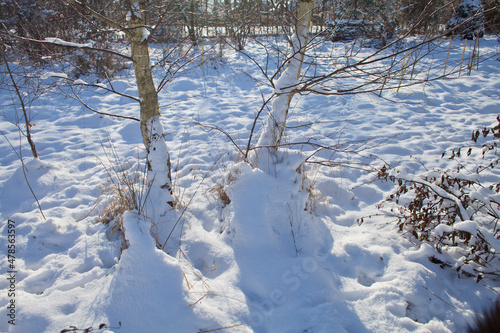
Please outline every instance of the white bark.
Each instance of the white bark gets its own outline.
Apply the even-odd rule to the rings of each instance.
[[[274,92],[276,96],[272,103],[272,108],[264,125],[257,143],[257,147],[266,147],[259,150],[255,150],[250,156],[250,163],[257,167],[266,168],[278,162],[277,150],[282,138],[284,131],[291,101],[300,82],[301,69],[308,40],[309,28],[312,20],[313,0],[303,0],[298,2],[299,6],[297,16],[296,32],[292,38],[292,47],[287,66],[279,78],[274,84]]]
[[[165,140],[163,127],[158,116],[148,119],[146,126],[148,132],[150,136],[148,142],[149,143],[148,150],[147,160],[149,168],[148,175],[148,182],[150,183],[149,200],[147,200],[152,204],[150,207],[154,211],[147,214],[156,221],[162,217],[170,206],[174,206],[174,200],[172,195],[171,180],[171,170],[170,157]]]

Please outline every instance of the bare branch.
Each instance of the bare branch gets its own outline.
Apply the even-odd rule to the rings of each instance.
[[[64,91],[59,87],[59,88],[64,95],[75,100],[76,100],[81,103],[84,107],[93,112],[102,115],[107,116],[124,119],[137,121],[140,122],[140,119],[134,117],[124,116],[113,114],[108,113],[96,110],[83,101],[74,90],[72,85],[69,86],[73,94],[73,96],[69,94]]]
[[[111,82],[108,77],[108,82],[110,83],[111,89],[108,88],[102,85],[96,84],[83,83],[79,83],[78,80],[73,80],[73,85],[78,86],[85,86],[99,88],[118,95],[124,97],[131,99],[137,102],[140,102],[140,99],[138,98],[115,90]]]
[[[26,174],[26,166],[23,159],[22,154],[23,153],[18,153],[6,136],[3,131],[0,130],[0,134],[6,139],[10,146],[14,151],[18,158],[21,162],[21,166],[25,180],[25,181],[29,188],[32,195],[37,203],[37,205],[41,214],[45,221],[46,219],[40,203],[33,189],[30,184]]]
[[[0,31],[0,34],[4,35],[26,42],[57,46],[62,48],[77,49],[82,49],[100,52],[103,52],[115,55],[126,59],[130,61],[133,61],[132,57],[128,56],[124,54],[107,49],[104,49],[88,46],[84,44],[79,44],[60,41],[56,39],[52,40],[48,39],[44,40],[39,40],[21,36],[8,32],[4,25],[4,31]]]
[[[26,129],[26,137],[31,149],[32,154],[34,158],[38,158],[38,153],[35,146],[34,142],[31,136],[31,129],[30,129],[32,125],[28,117],[28,114],[25,103],[17,84],[14,78],[11,70],[5,55],[4,50],[0,49],[1,54],[10,78],[21,106],[23,112]]]
[[[102,22],[114,28],[129,34],[124,26],[120,25],[119,23],[104,16],[100,14],[85,4],[79,1],[75,0],[62,0],[63,3],[68,3],[80,9]]]

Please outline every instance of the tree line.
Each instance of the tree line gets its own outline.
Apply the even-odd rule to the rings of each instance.
[[[157,23],[152,32],[154,41],[170,41],[188,36],[193,43],[197,43],[198,38],[206,36],[242,39],[248,35],[277,33],[294,27],[293,14],[297,9],[297,1],[283,0],[149,0],[147,13],[149,21]],[[463,0],[387,0],[315,0],[312,21],[319,30],[325,28],[329,22],[360,20],[371,23],[390,24],[397,30],[406,30],[411,27],[416,17],[425,16],[425,20],[414,33],[428,33],[440,30]],[[92,17],[84,15],[66,2],[59,0],[15,0],[0,2],[0,21],[4,31],[14,31],[21,36],[37,39],[50,36],[73,41],[85,42],[89,40],[105,44],[110,37],[116,37],[104,23]],[[103,16],[118,21],[125,18],[134,1],[116,1],[80,0],[82,4],[92,8]],[[500,30],[500,16],[497,7],[497,0],[482,0],[486,17],[486,30],[496,33]],[[44,47],[26,51],[34,55],[43,53]],[[236,45],[243,49],[244,42]],[[436,11],[437,7],[443,10]]]

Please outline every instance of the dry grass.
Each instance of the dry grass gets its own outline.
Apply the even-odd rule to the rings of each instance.
[[[213,194],[217,198],[221,200],[222,204],[222,208],[223,208],[230,204],[231,200],[228,195],[227,191],[232,184],[237,178],[230,170],[226,178],[225,176],[222,181],[217,181],[215,185],[208,189],[207,192]],[[241,173],[241,170],[235,168],[235,174]],[[223,173],[226,173],[225,169]]]
[[[103,204],[96,221],[110,226],[109,233],[110,237],[119,231],[122,245],[122,249],[127,248],[123,227],[123,215],[126,211],[137,210],[138,214],[143,214],[146,201],[149,191],[149,185],[147,179],[147,171],[146,166],[142,165],[138,157],[136,161],[124,160],[120,159],[111,142],[108,149],[101,143],[105,155],[104,159],[99,158],[101,164],[106,172],[107,176],[106,182],[102,186],[102,191],[95,205],[96,206]]]

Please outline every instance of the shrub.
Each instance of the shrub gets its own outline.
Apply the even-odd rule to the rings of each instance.
[[[500,115],[495,126],[472,132],[473,145],[451,150],[449,158],[458,161],[457,170],[431,170],[416,176],[392,170],[385,164],[377,174],[379,179],[396,183],[396,190],[378,207],[385,210],[385,214],[395,217],[399,231],[419,244],[427,243],[432,245],[436,251],[436,255],[429,257],[431,261],[445,267],[450,267],[467,276],[474,276],[479,280],[488,275],[495,278],[500,276],[499,246],[500,232],[500,202],[499,198],[500,186],[497,175],[491,173],[496,168],[499,162],[498,142],[500,138]],[[485,143],[480,144],[481,139]]]
[[[0,34],[0,45],[17,58],[37,67],[48,65],[51,61],[63,60],[75,67],[72,74],[77,77],[86,74],[94,74],[100,77],[112,77],[116,72],[127,68],[127,64],[120,57],[107,53],[78,49],[62,48],[58,46],[34,42],[29,40],[43,40],[48,37],[55,37],[69,42],[83,44],[91,43],[94,47],[102,49],[113,49],[112,46],[118,42],[115,32],[110,31],[97,20],[87,16],[82,16],[70,6],[63,3],[45,0],[36,1],[28,0],[19,0],[17,1],[0,1],[0,19],[2,34]],[[97,1],[93,0],[98,8],[104,6]],[[25,39],[16,38],[12,36],[18,36]]]
[[[485,11],[485,25],[488,32],[497,34],[500,33],[500,11],[499,4],[498,0],[483,0]]]
[[[456,11],[446,25],[447,29],[453,29],[452,34],[460,35],[467,39],[473,39],[477,37],[483,38],[485,30],[484,25],[485,20],[484,17],[484,10],[480,0],[465,0],[457,7]]]

